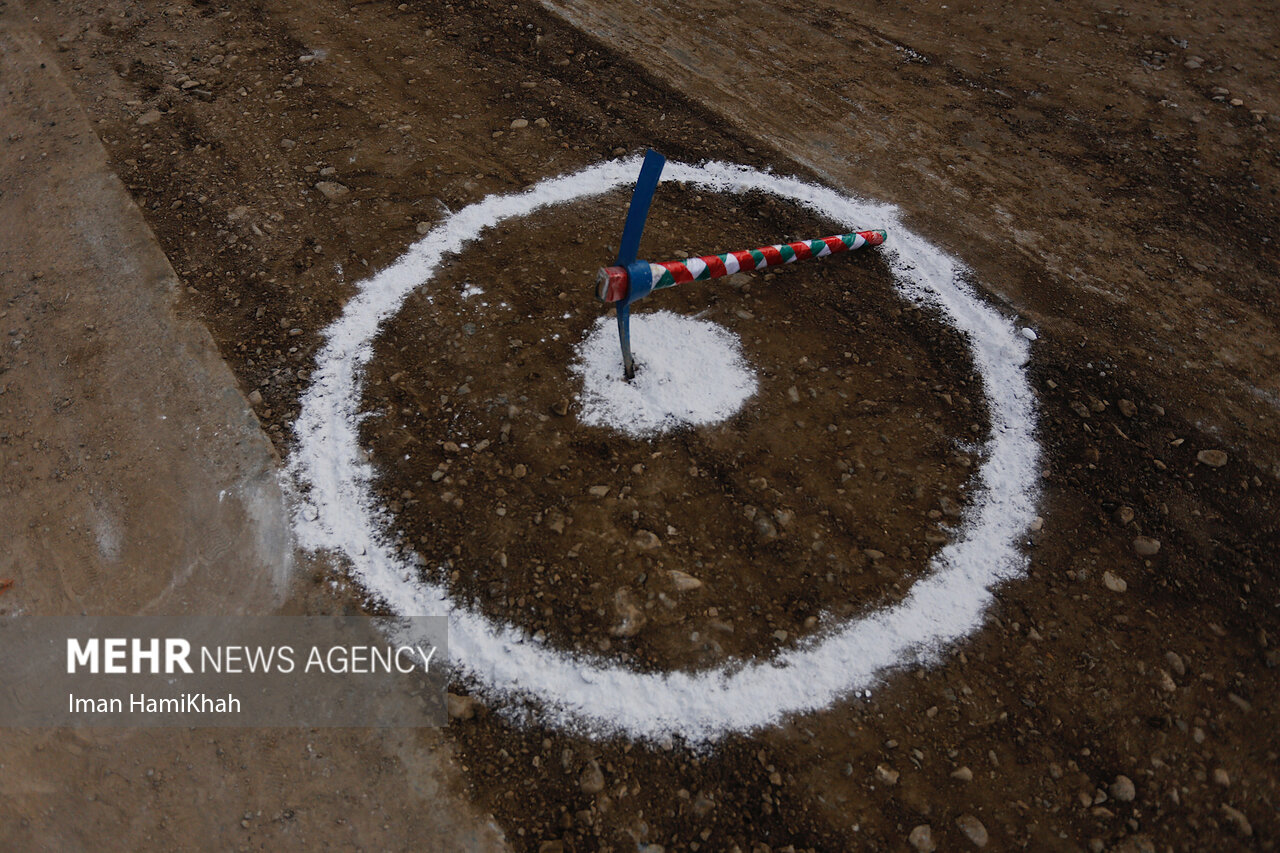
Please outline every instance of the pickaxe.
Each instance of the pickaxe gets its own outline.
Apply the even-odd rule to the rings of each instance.
[[[635,367],[630,347],[629,332],[630,305],[652,292],[689,281],[699,281],[726,276],[742,271],[754,271],[807,258],[817,258],[883,243],[886,237],[885,230],[868,230],[729,253],[691,258],[681,261],[657,263],[637,259],[639,245],[649,210],[665,161],[664,156],[650,148],[646,154],[635,186],[614,265],[600,269],[597,276],[597,299],[615,306],[626,380],[634,379]]]

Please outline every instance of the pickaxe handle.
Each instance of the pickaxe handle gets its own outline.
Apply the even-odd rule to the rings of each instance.
[[[726,276],[742,271],[756,271],[806,258],[819,258],[883,243],[886,237],[885,230],[866,230],[812,240],[763,247],[751,250],[690,258],[683,261],[656,263],[637,261],[625,266],[602,267],[597,276],[597,298],[606,303],[632,303],[653,291],[692,281],[699,281]]]

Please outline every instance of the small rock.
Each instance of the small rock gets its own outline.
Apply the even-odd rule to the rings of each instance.
[[[704,585],[701,580],[693,576],[678,570],[670,570],[669,575],[677,591],[682,592],[695,590],[700,588]]]
[[[1140,556],[1146,557],[1155,556],[1160,551],[1161,545],[1160,540],[1145,536],[1139,536],[1134,538],[1132,545],[1136,553]]]
[[[648,621],[645,613],[633,600],[630,591],[624,587],[617,590],[614,597],[614,608],[619,618],[618,622],[611,631],[612,636],[624,638],[636,636]]]
[[[529,123],[526,119],[520,118],[512,121],[510,125],[511,129],[522,129],[528,127]]]
[[[801,399],[799,391],[796,386],[790,386],[787,391],[788,397],[792,403],[799,403]]]
[[[875,549],[868,548],[863,551],[864,555],[869,559],[873,561],[877,561],[885,557],[885,553]]]
[[[1203,58],[1195,55],[1189,55],[1184,62],[1184,67],[1190,70],[1195,70],[1202,67],[1204,60]]]
[[[643,550],[651,550],[660,547],[662,543],[659,537],[652,531],[641,529],[636,532],[633,538],[634,545]]]
[[[1134,511],[1131,507],[1122,505],[1113,513],[1113,519],[1117,524],[1126,525],[1133,521],[1135,516]]]
[[[755,517],[754,521],[758,537],[764,541],[772,541],[778,539],[778,531],[772,520],[762,513]]]
[[[1038,337],[1037,333],[1032,329],[1028,327],[1024,327],[1020,330],[1023,337],[1030,341],[1035,341]]]
[[[1177,653],[1172,651],[1167,651],[1165,657],[1166,661],[1171,669],[1177,676],[1181,677],[1186,674],[1186,670],[1185,663]]]
[[[1103,576],[1103,584],[1110,591],[1118,593],[1123,593],[1127,591],[1127,582],[1122,578],[1109,571],[1104,571]]]
[[[1224,816],[1234,824],[1238,832],[1242,835],[1248,837],[1253,836],[1253,829],[1247,817],[1240,811],[1224,803],[1221,807]]]
[[[329,201],[335,201],[347,195],[350,191],[348,187],[336,181],[319,181],[314,185],[316,190],[326,197]]]
[[[567,415],[569,406],[569,401],[566,399],[562,399],[551,405],[551,410],[555,415],[563,417]]]
[[[563,840],[554,839],[541,842],[538,848],[538,853],[564,853],[565,849]]]
[[[549,126],[548,120],[544,118],[539,118],[534,121],[535,126],[541,128],[545,128]]]
[[[419,235],[426,235],[431,229],[431,223],[424,221],[419,221],[414,228]]]
[[[937,849],[937,845],[933,838],[930,825],[918,825],[912,829],[907,839],[914,849],[920,853],[934,853]]]
[[[973,773],[970,768],[966,766],[963,766],[953,771],[950,775],[953,778],[966,783],[972,781],[973,777]]]
[[[1137,413],[1138,410],[1136,405],[1131,401],[1127,399],[1120,399],[1117,403],[1117,407],[1123,416],[1130,418],[1134,417]]]
[[[1200,451],[1197,455],[1197,460],[1201,463],[1210,467],[1219,468],[1226,465],[1229,457],[1224,451],[1217,449],[1208,449]]]
[[[512,470],[513,477],[517,479],[521,479],[528,475],[528,471],[527,466],[522,463],[517,463]]]
[[[989,843],[989,834],[982,822],[976,817],[972,815],[963,815],[956,820],[956,825],[967,838],[978,848],[983,848]]]
[[[1135,799],[1136,791],[1134,784],[1130,778],[1124,775],[1118,775],[1113,783],[1109,786],[1109,792],[1112,798],[1119,802],[1131,802]]]
[[[451,692],[447,694],[447,707],[449,719],[468,720],[474,718],[479,702],[472,697],[455,694]]]
[[[263,397],[260,391],[255,389],[248,394],[248,400],[252,406],[260,406],[263,402]]]
[[[605,784],[604,774],[597,762],[593,758],[584,769],[580,777],[579,784],[582,791],[589,795],[594,795],[603,791]]]
[[[881,764],[876,767],[875,772],[876,778],[882,783],[889,786],[896,785],[900,776],[899,772],[885,765]]]
[[[609,492],[611,487],[607,485],[596,485],[589,488],[588,491],[591,496],[601,498],[605,497]]]
[[[1230,776],[1224,768],[1217,768],[1213,770],[1212,776],[1214,783],[1223,787],[1229,787],[1231,783]]]
[[[137,120],[137,125],[145,126],[153,124],[159,121],[163,115],[159,110],[153,109],[142,114]]]

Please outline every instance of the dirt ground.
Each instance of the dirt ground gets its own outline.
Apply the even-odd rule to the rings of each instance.
[[[676,4],[347,2],[31,3],[0,4],[43,38],[181,281],[181,314],[203,323],[281,456],[321,337],[361,278],[389,263],[449,210],[650,144],[679,160],[727,159],[799,175],[900,205],[910,225],[966,260],[986,298],[1039,330],[1031,361],[1045,451],[1039,529],[1028,543],[1029,576],[1001,587],[986,627],[934,668],[891,673],[872,695],[705,749],[589,739],[479,711],[397,750],[408,773],[416,746],[453,752],[474,813],[492,815],[515,850],[887,850],[940,849],[1135,850],[1274,849],[1280,837],[1276,704],[1280,339],[1275,330],[1278,20],[1253,4],[1003,7],[974,3],[825,6],[708,1]],[[448,264],[430,301],[415,297],[380,335],[362,406],[380,491],[411,547],[464,598],[565,648],[585,648],[644,669],[705,666],[729,656],[765,655],[804,636],[820,611],[845,616],[900,596],[946,536],[976,459],[959,449],[982,434],[986,411],[961,342],[926,313],[904,309],[874,251],[652,298],[680,314],[702,313],[737,332],[762,381],[758,401],[726,425],[651,442],[608,436],[575,421],[570,348],[601,312],[590,298],[594,268],[609,260],[626,198],[620,194],[509,225],[487,253],[470,250]],[[662,259],[828,233],[829,225],[780,202],[661,189],[644,245]],[[326,778],[342,792],[362,791],[378,770],[351,748]],[[429,847],[429,839],[350,834],[329,843]],[[182,807],[139,792],[125,797],[119,810]],[[301,583],[328,584],[331,568],[302,565]],[[677,591],[671,570],[698,576],[702,589]],[[618,628],[630,607],[645,614],[638,630]],[[461,454],[448,447],[487,439],[487,452]],[[395,803],[382,821],[407,821],[408,802]],[[1157,554],[1136,553],[1135,537],[1158,540]]]

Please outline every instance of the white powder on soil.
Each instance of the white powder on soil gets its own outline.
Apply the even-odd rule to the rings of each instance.
[[[541,705],[540,723],[596,734],[618,733],[647,740],[677,734],[695,743],[778,724],[791,715],[816,712],[872,686],[892,669],[928,661],[981,626],[996,584],[1024,573],[1027,559],[1020,546],[1035,516],[1040,448],[1035,439],[1035,401],[1024,369],[1030,345],[1011,321],[985,302],[962,280],[963,265],[902,225],[895,207],[841,195],[830,189],[732,164],[668,164],[662,178],[712,192],[741,193],[756,190],[793,200],[851,230],[886,226],[890,239],[881,249],[904,300],[934,309],[967,339],[992,420],[971,489],[972,502],[954,539],[933,555],[926,573],[900,602],[838,625],[766,660],[731,660],[716,668],[694,672],[642,673],[606,659],[563,652],[534,641],[522,627],[497,622],[452,600],[445,585],[419,581],[413,565],[392,546],[391,520],[375,502],[370,486],[375,474],[357,439],[362,378],[380,327],[415,289],[427,286],[443,260],[479,240],[486,229],[546,207],[592,197],[633,183],[641,161],[632,158],[602,163],[567,176],[545,180],[518,194],[489,197],[445,218],[395,263],[365,282],[327,331],[295,428],[297,443],[288,465],[297,539],[304,547],[341,554],[367,593],[400,614],[448,613],[450,667],[497,707],[519,696]]]
[[[687,425],[698,426],[722,421],[733,415],[756,390],[756,381],[742,355],[738,339],[731,331],[709,321],[690,318],[664,311],[643,314],[631,313],[630,339],[637,372],[631,383],[625,380],[616,320],[612,314],[600,318],[576,350],[578,359],[570,368],[583,382],[579,420],[589,425],[611,427],[634,437],[643,437]]]

